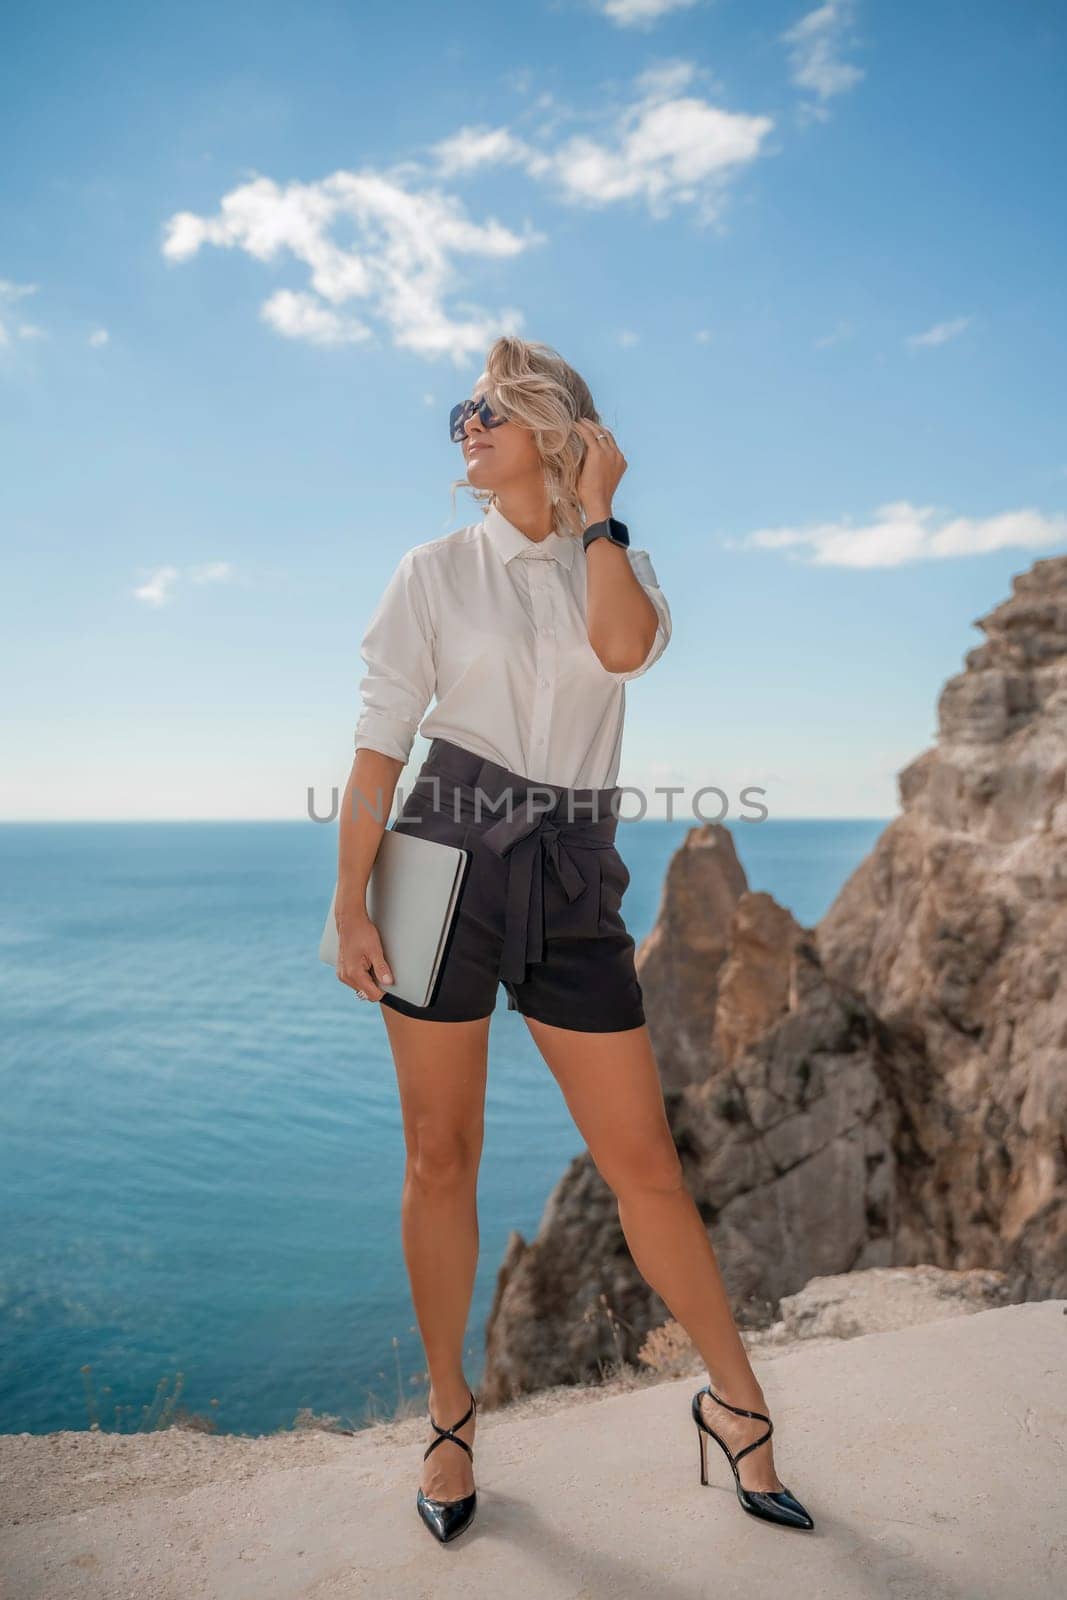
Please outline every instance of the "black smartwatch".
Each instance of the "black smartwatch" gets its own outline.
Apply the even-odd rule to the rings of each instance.
[[[629,531],[626,525],[612,516],[585,527],[583,534],[583,547],[586,551],[593,540],[603,537],[624,548],[629,546]]]

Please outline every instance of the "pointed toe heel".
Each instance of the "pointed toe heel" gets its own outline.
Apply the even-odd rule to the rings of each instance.
[[[417,1494],[416,1503],[419,1516],[436,1539],[442,1543],[449,1542],[471,1525],[477,1508],[477,1491],[451,1501],[437,1500],[426,1495],[420,1486]],[[473,1452],[469,1444],[457,1435],[455,1430],[463,1426],[476,1411],[476,1399],[471,1392],[471,1404],[463,1417],[449,1428],[440,1428],[430,1415],[430,1422],[437,1435],[424,1452],[423,1460],[427,1458],[431,1451],[447,1439],[462,1447],[473,1460]]]
[[[773,1432],[773,1425],[766,1414],[731,1405],[716,1394],[707,1384],[692,1397],[692,1412],[697,1428],[700,1447],[700,1480],[702,1485],[708,1485],[706,1450],[706,1437],[713,1438],[725,1454],[733,1472],[739,1502],[746,1512],[783,1526],[802,1529],[813,1529],[814,1522],[807,1510],[787,1487],[774,1491],[757,1491],[747,1489],[741,1484],[737,1464],[743,1457],[769,1440]],[[759,1420],[767,1424],[766,1432],[734,1454],[725,1442],[706,1421],[700,1409],[700,1399],[704,1394],[734,1414]]]

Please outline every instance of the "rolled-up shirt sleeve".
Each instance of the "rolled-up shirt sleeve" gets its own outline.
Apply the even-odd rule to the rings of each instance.
[[[632,569],[642,588],[654,606],[658,621],[655,637],[645,658],[637,667],[625,672],[617,672],[610,674],[619,681],[628,681],[645,673],[662,655],[670,640],[672,627],[672,619],[668,602],[660,586],[648,552],[642,549],[627,549]]]
[[[360,682],[361,706],[354,737],[354,749],[370,748],[407,763],[419,724],[436,688],[436,637],[432,608],[414,552],[409,550],[399,563],[368,624],[359,650],[368,670]]]

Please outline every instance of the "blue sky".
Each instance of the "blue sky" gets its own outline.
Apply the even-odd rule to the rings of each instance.
[[[1057,3],[826,4],[570,0],[485,7],[11,5],[1,63],[0,506],[5,703],[0,818],[303,817],[308,787],[343,783],[351,761],[364,624],[403,550],[476,519],[476,504],[449,484],[463,471],[446,416],[477,375],[489,340],[507,330],[554,345],[585,375],[630,464],[614,504],[653,562],[674,611],[674,638],[663,660],[630,688],[621,783],[722,787],[736,817],[741,787],[761,784],[772,816],[890,816],[897,808],[895,773],[935,737],[937,691],[981,637],[972,623],[1009,593],[1012,575],[1067,547],[1062,192],[1067,19]]]

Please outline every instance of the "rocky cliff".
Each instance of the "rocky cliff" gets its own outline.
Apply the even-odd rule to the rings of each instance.
[[[672,1132],[742,1323],[766,1322],[782,1300],[816,1275],[883,1266],[988,1267],[1005,1272],[1012,1298],[1067,1294],[1067,556],[1038,562],[1015,581],[1011,598],[977,623],[987,637],[940,693],[938,741],[899,774],[901,810],[815,929],[804,929],[769,895],[750,892],[729,830],[712,824],[692,829],[670,864],[657,924],[638,951],[638,964]],[[587,1381],[620,1356],[633,1361],[646,1333],[670,1315],[631,1263],[610,1192],[587,1154],[574,1160],[551,1196],[535,1240],[511,1235],[487,1329],[485,1404],[556,1383]]]
[[[815,932],[824,971],[863,995],[891,1032],[915,1038],[933,1069],[931,1098],[912,1107],[925,1155],[913,1195],[918,1228],[940,1244],[942,1263],[1001,1267],[1019,1276],[1031,1296],[1063,1293],[1067,1285],[1067,582],[1067,557],[1044,560],[1016,579],[1009,599],[978,622],[986,640],[967,654],[965,670],[945,684],[938,702],[938,741],[898,775],[902,811],[843,889]]]

